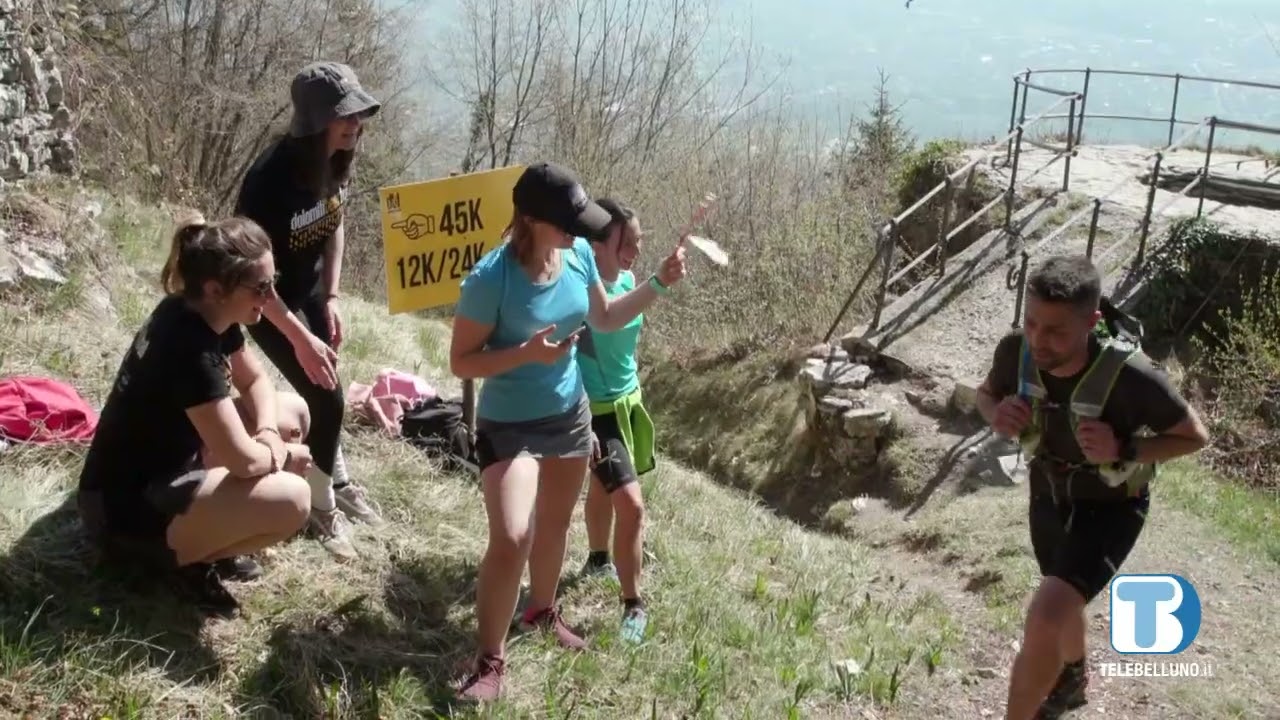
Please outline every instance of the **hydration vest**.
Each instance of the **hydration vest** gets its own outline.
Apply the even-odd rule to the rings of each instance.
[[[1123,368],[1142,354],[1138,339],[1105,316],[1095,332],[1102,348],[1072,392],[1069,404],[1070,423],[1074,434],[1081,418],[1100,418],[1108,398]],[[1032,360],[1029,345],[1023,337],[1019,362],[1018,394],[1032,406],[1032,420],[1017,441],[1028,458],[1036,457],[1040,449],[1042,434],[1047,426],[1044,405],[1048,395],[1039,371]],[[1070,463],[1054,460],[1059,463],[1095,472],[1105,485],[1114,488],[1125,485],[1130,494],[1136,494],[1157,475],[1155,463],[1117,462],[1099,466],[1091,463]],[[1113,308],[1104,306],[1104,316],[1119,312]]]

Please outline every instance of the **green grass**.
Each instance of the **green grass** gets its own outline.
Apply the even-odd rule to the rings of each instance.
[[[1252,488],[1222,480],[1210,471],[1192,461],[1180,460],[1165,466],[1157,480],[1161,494],[1178,507],[1210,522],[1234,544],[1280,565],[1280,496],[1276,492]]]
[[[17,448],[5,453],[0,492],[0,715],[92,718],[201,717],[431,718],[446,710],[447,684],[473,649],[475,573],[487,538],[483,504],[474,478],[444,473],[415,450],[352,424],[344,435],[352,474],[367,485],[391,524],[380,532],[358,527],[359,562],[335,564],[316,543],[302,538],[272,549],[263,557],[264,579],[233,588],[245,608],[241,619],[204,622],[145,577],[96,565],[78,535],[72,493],[82,458],[81,450]],[[620,612],[615,586],[572,582],[587,549],[580,516],[573,525],[563,598],[567,617],[585,630],[593,646],[585,655],[567,655],[539,636],[512,637],[507,699],[480,714],[459,711],[460,717],[845,717],[872,707],[912,706],[936,672],[958,664],[956,622],[935,595],[876,583],[880,569],[870,548],[811,531],[773,514],[744,492],[722,487],[666,458],[646,481],[651,547],[658,559],[645,576],[651,619],[650,637],[636,649],[621,647],[614,639]],[[154,278],[163,256],[164,217],[148,222],[145,210],[100,193],[107,231],[75,238],[96,268],[72,303],[69,291],[19,293],[0,306],[0,373],[46,373],[72,382],[93,403],[101,402],[136,324],[159,298]],[[389,315],[379,306],[349,298],[342,306],[348,337],[342,356],[343,381],[367,381],[385,366],[419,372],[453,394],[458,384],[439,370],[447,351],[447,328],[427,319]]]

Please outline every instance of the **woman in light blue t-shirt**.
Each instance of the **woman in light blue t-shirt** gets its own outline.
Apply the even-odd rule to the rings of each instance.
[[[684,275],[684,249],[678,246],[650,279],[623,296],[608,298],[586,238],[600,236],[610,225],[611,215],[589,199],[575,173],[552,163],[531,165],[513,186],[514,215],[504,243],[481,258],[463,282],[454,320],[450,358],[452,372],[460,378],[484,378],[477,406],[476,449],[489,524],[489,539],[477,582],[477,617],[480,650],[476,665],[459,690],[460,699],[487,700],[500,696],[505,665],[505,638],[518,598],[520,577],[527,562],[531,578],[528,608],[521,617],[522,625],[550,630],[563,647],[583,650],[587,643],[564,623],[555,604],[570,520],[592,457],[598,453],[591,427],[591,412],[575,355],[577,338],[585,321],[604,332],[625,326]]]

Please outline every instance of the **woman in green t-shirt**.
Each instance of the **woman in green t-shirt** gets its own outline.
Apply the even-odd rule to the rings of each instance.
[[[587,327],[578,340],[577,358],[592,411],[592,429],[598,439],[601,455],[591,472],[585,515],[590,551],[584,574],[615,576],[620,583],[624,607],[621,634],[624,641],[638,642],[643,639],[647,621],[639,586],[643,554],[644,505],[638,478],[655,467],[652,421],[642,405],[636,353],[644,315],[640,315],[617,331],[603,332]],[[642,238],[639,222],[632,210],[609,197],[596,202],[613,218],[604,236],[591,242],[597,268],[608,297],[623,295],[636,286],[631,269],[641,252]],[[609,553],[610,530],[616,515],[617,526],[613,533],[614,566]],[[655,287],[661,294],[667,288]]]

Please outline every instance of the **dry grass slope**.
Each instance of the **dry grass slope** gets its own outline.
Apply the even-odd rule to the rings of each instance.
[[[350,427],[346,437],[354,473],[366,482],[393,524],[383,532],[359,532],[360,561],[345,567],[331,562],[317,544],[300,538],[266,556],[264,579],[235,589],[247,609],[240,620],[202,622],[151,580],[91,565],[68,503],[82,455],[66,449],[13,449],[0,457],[0,715],[39,718],[246,717],[417,718],[447,715],[445,683],[470,650],[475,567],[486,540],[483,506],[473,478],[444,474],[407,446]],[[954,624],[933,594],[874,582],[881,570],[868,548],[805,530],[766,511],[744,493],[727,490],[669,461],[645,483],[651,506],[651,546],[658,559],[647,576],[653,618],[651,635],[639,649],[627,650],[612,641],[619,610],[614,587],[586,583],[566,589],[567,614],[588,629],[592,652],[570,658],[537,636],[513,641],[509,700],[484,712],[484,717],[778,717],[921,716],[911,709],[928,678],[953,663]],[[46,373],[70,381],[94,403],[101,401],[133,329],[157,299],[154,277],[166,244],[171,213],[96,191],[52,183],[31,192],[50,206],[50,233],[61,233],[72,247],[71,282],[56,291],[34,289],[6,297],[0,309],[0,373]],[[345,380],[368,377],[388,365],[439,378],[446,328],[351,299],[345,306],[350,339],[341,359]],[[580,521],[574,525],[567,579],[586,555]]]

